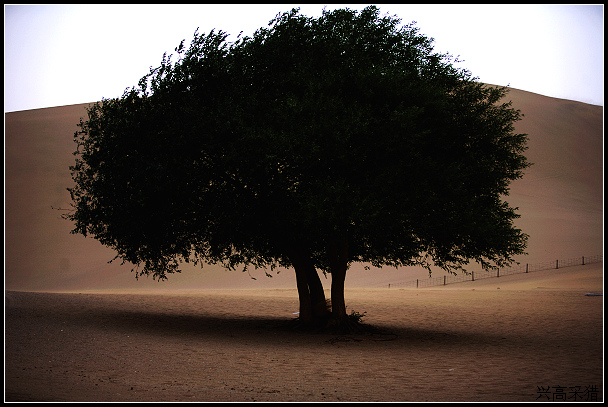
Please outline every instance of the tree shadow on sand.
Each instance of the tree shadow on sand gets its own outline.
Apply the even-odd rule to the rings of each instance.
[[[322,342],[333,344],[345,342],[351,343],[366,342],[381,342],[396,341],[403,345],[413,347],[432,344],[438,346],[459,346],[463,344],[499,344],[506,338],[490,334],[459,332],[448,330],[432,330],[421,328],[398,326],[384,326],[359,322],[359,330],[347,333],[324,330],[304,329],[298,328],[297,319],[282,317],[257,317],[253,316],[201,314],[193,315],[144,311],[92,310],[85,319],[81,316],[75,317],[72,323],[79,325],[85,324],[96,326],[101,329],[112,329],[126,333],[168,337],[211,339],[220,340],[245,340],[257,342],[267,342],[270,338],[280,336],[287,340],[315,344]]]

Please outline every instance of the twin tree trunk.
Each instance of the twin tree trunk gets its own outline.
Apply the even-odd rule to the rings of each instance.
[[[332,241],[328,248],[330,271],[332,275],[331,294],[331,314],[328,307],[322,284],[309,252],[300,248],[291,248],[288,255],[295,270],[300,304],[299,322],[306,326],[319,326],[334,325],[340,327],[348,324],[344,295],[344,285],[348,262],[348,243],[346,238],[340,238]]]

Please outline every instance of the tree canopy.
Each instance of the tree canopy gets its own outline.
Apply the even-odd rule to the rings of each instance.
[[[301,15],[297,9],[277,15],[268,26],[230,43],[225,32],[196,33],[189,47],[179,44],[175,63],[165,54],[159,67],[153,69],[120,98],[103,100],[90,108],[76,135],[76,162],[71,168],[75,186],[70,189],[74,210],[65,217],[75,223],[73,232],[91,236],[117,251],[117,257],[139,267],[137,272],[163,279],[184,261],[223,263],[226,267],[253,266],[271,270],[278,266],[295,267],[302,321],[326,319],[329,314],[317,269],[332,274],[332,321],[345,320],[344,277],[351,262],[368,262],[375,266],[434,265],[455,273],[473,260],[486,269],[512,264],[513,256],[524,252],[528,236],[512,224],[519,215],[502,198],[508,194],[510,182],[523,176],[527,135],[514,133],[514,124],[522,114],[503,99],[509,89],[484,85],[467,70],[455,67],[452,56],[433,52],[432,39],[420,34],[414,23],[402,26],[397,16],[381,16],[375,5],[358,12],[347,9],[325,11],[319,19]]]

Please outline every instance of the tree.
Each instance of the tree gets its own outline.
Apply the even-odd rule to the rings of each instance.
[[[177,63],[165,55],[161,64],[120,97],[94,104],[76,135],[76,164],[71,167],[76,187],[70,188],[74,211],[65,217],[75,222],[74,233],[89,234],[117,251],[117,257],[144,268],[135,274],[150,274],[161,279],[178,270],[180,261],[223,263],[226,267],[251,266],[267,269],[294,266],[299,296],[301,322],[349,327],[343,291],[346,272],[352,262],[368,262],[375,266],[434,265],[455,273],[473,260],[486,269],[505,266],[525,250],[527,235],[512,224],[519,215],[501,198],[509,193],[509,186],[529,165],[524,155],[527,135],[514,133],[513,123],[522,115],[507,102],[499,103],[509,89],[483,85],[466,70],[454,67],[452,56],[433,52],[432,39],[420,34],[414,23],[401,27],[398,17],[384,16],[372,5],[359,13],[348,9],[326,11],[317,19],[300,15],[297,9],[281,14],[251,36],[228,43],[226,33],[212,31],[206,35],[196,33],[188,50],[180,43]],[[317,269],[332,275],[330,315]]]

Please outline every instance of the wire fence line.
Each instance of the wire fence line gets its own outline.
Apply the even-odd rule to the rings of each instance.
[[[486,271],[470,272],[469,274],[449,275],[434,278],[410,280],[405,282],[389,283],[387,288],[399,287],[420,288],[443,285],[468,281],[473,281],[487,278],[498,277],[509,275],[533,272],[543,270],[556,269],[573,266],[602,262],[603,260],[603,255],[597,255],[588,257],[584,256],[580,257],[533,264],[520,264],[519,266],[499,269],[495,271]]]

